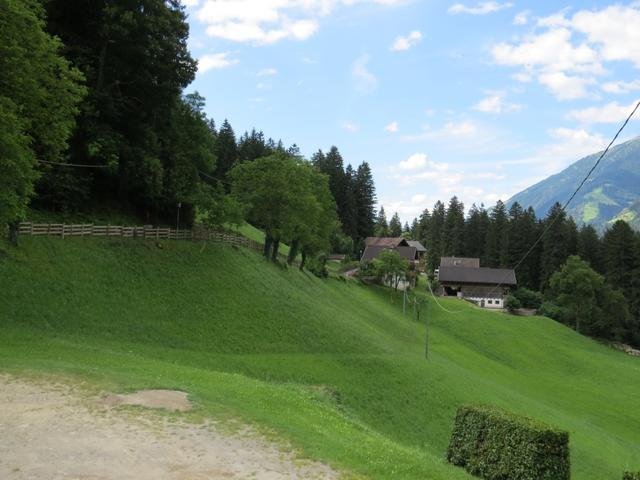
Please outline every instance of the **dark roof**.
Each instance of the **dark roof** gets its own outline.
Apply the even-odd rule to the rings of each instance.
[[[407,242],[404,238],[400,237],[367,237],[365,240],[365,246],[384,246],[388,247],[409,246]]]
[[[440,264],[440,270],[444,267],[459,267],[480,268],[480,260],[477,258],[451,257],[441,257]]]
[[[458,283],[481,284],[488,284],[517,285],[515,271],[511,269],[475,268],[471,267],[444,267],[440,266],[438,277],[439,283]]]
[[[409,246],[414,247],[416,248],[418,252],[426,252],[426,248],[418,241],[414,240],[408,240],[407,242]]]
[[[378,257],[379,253],[383,251],[394,251],[398,253],[401,257],[411,261],[415,260],[417,251],[415,247],[399,246],[401,247],[389,247],[381,245],[368,245],[365,249],[362,256],[361,261],[369,261],[374,259]]]

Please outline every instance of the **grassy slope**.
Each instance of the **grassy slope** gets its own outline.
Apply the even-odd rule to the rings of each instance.
[[[21,248],[0,256],[0,370],[73,374],[108,388],[171,387],[191,392],[205,414],[237,416],[263,425],[288,438],[308,455],[375,478],[468,478],[464,473],[442,463],[455,410],[463,402],[493,403],[570,430],[574,479],[618,479],[624,469],[640,468],[640,360],[603,347],[548,319],[514,317],[479,310],[452,300],[445,305],[461,313],[447,314],[431,304],[429,362],[424,359],[424,327],[401,315],[399,304],[390,305],[388,292],[334,280],[322,281],[294,270],[284,270],[263,262],[256,253],[219,246],[166,241],[160,250],[153,243],[125,240],[23,239]]]

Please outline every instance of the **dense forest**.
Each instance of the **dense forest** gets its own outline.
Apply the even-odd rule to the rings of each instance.
[[[106,205],[133,213],[145,223],[173,223],[179,208],[184,227],[198,219],[218,227],[247,220],[267,232],[266,256],[276,257],[279,241],[287,241],[304,255],[334,249],[350,253],[373,231],[375,192],[371,170],[366,162],[356,169],[344,164],[337,147],[332,147],[326,156],[319,151],[310,162],[302,158],[296,144],[288,148],[253,129],[237,138],[227,119],[218,127],[205,113],[205,99],[197,93],[185,94],[198,68],[187,48],[188,26],[183,6],[176,0],[98,0],[93,2],[61,0],[4,0],[0,5],[0,172],[4,180],[0,190],[0,224],[8,225],[15,238],[16,223],[25,218],[28,206],[60,212],[72,211]]]

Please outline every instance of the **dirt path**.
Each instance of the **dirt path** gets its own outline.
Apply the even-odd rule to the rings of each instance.
[[[71,389],[60,385],[31,383],[0,374],[0,479],[7,480],[112,480],[131,479],[148,480],[261,479],[328,479],[339,478],[336,473],[324,465],[307,462],[301,463],[254,435],[226,435],[211,426],[172,423],[156,415],[136,414],[119,410],[110,403],[99,399],[87,400],[73,393]]]

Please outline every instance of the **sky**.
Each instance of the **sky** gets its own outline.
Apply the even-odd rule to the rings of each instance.
[[[200,92],[207,100],[206,112],[219,126],[226,117],[238,135],[254,127],[286,145],[297,144],[305,157],[336,144],[346,162],[355,166],[366,160],[372,166],[379,203],[389,215],[397,211],[403,221],[409,221],[440,199],[446,203],[454,194],[469,208],[472,203],[492,205],[557,172],[586,155],[604,149],[640,97],[640,1],[573,1],[379,0],[184,0],[190,27],[189,49],[200,65],[196,78],[187,90]],[[630,122],[620,141],[639,135],[640,122]]]

